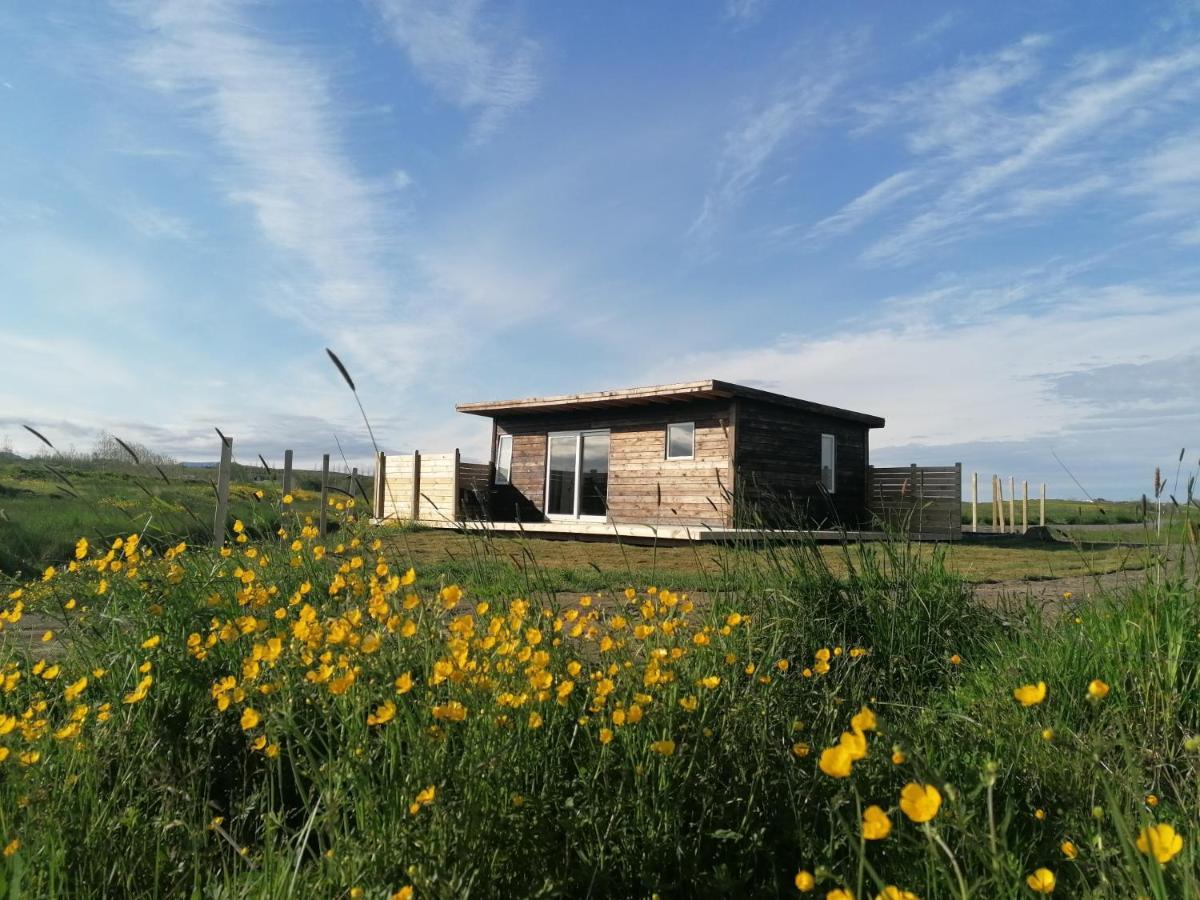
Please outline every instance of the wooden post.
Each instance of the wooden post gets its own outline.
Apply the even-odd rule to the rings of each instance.
[[[1008,521],[1009,533],[1016,533],[1015,514],[1015,477],[1010,475],[1009,480],[1009,510]]]
[[[1046,523],[1046,484],[1041,482],[1040,499],[1040,505],[1039,524],[1044,527]]]
[[[452,508],[450,512],[452,521],[461,521],[459,503],[459,478],[460,452],[459,448],[455,448],[452,481]]]
[[[410,511],[411,519],[415,522],[419,520],[420,494],[420,479],[421,457],[419,451],[414,451],[413,458],[412,494]]]
[[[322,468],[320,490],[319,536],[323,538],[326,534],[327,526],[328,493],[329,467],[330,458],[329,454],[324,454],[322,458]]]
[[[377,519],[384,519],[384,507],[385,488],[384,483],[386,476],[386,455],[381,451],[377,452],[374,481],[374,514]]]
[[[290,448],[284,451],[284,465],[283,470],[282,493],[286,495],[292,492],[292,487],[293,452]]]
[[[217,496],[214,523],[213,546],[219,549],[223,546],[226,528],[231,473],[232,451],[232,439],[226,436],[222,441],[221,453],[218,471]]]
[[[1029,485],[1027,480],[1023,480],[1022,522],[1021,533],[1024,534],[1028,532],[1028,514],[1029,492]]]
[[[999,515],[1000,533],[1006,533],[1007,529],[1006,526],[1004,504],[1004,487],[1002,477],[996,476],[998,492],[999,504],[998,502]]]
[[[998,504],[997,477],[993,475],[991,481],[992,481],[991,502],[991,524],[993,533],[997,533],[999,524],[997,508],[998,510]]]
[[[972,476],[971,527],[973,533],[978,533],[978,473],[973,471]]]

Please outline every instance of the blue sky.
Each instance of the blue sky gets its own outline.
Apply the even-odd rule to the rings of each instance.
[[[1147,489],[1156,464],[1173,473],[1180,447],[1200,448],[1200,6],[1195,3],[826,4],[757,0],[703,3],[271,2],[88,2],[9,5],[0,15],[0,440],[33,452],[27,422],[63,446],[90,447],[101,428],[190,460],[215,456],[213,425],[234,436],[237,457],[278,459],[289,445],[307,462],[338,440],[355,461],[370,451],[352,399],[322,354],[331,345],[351,368],[384,450],[486,450],[487,422],[453,413],[454,402],[719,377],[886,416],[871,449],[879,464],[944,463],[1050,483],[1051,495],[1080,496],[1058,460],[1095,496],[1135,496]]]

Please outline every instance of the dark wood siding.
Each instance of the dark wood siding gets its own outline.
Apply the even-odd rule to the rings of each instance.
[[[867,519],[865,490],[868,428],[856,422],[752,400],[738,399],[736,403],[737,518],[740,525],[763,523],[774,526],[831,525],[859,526]],[[836,480],[834,493],[828,496],[820,486],[821,434],[833,434],[836,439]]]
[[[612,521],[660,524],[727,526],[731,520],[729,493],[732,485],[730,463],[730,403],[723,399],[658,404],[636,409],[602,409],[503,416],[496,419],[496,433],[513,435],[511,486],[493,486],[491,515],[498,521],[539,521],[543,519],[547,436],[549,432],[608,428],[610,435],[608,506]],[[668,423],[695,422],[695,457],[691,460],[665,460],[665,431]]]

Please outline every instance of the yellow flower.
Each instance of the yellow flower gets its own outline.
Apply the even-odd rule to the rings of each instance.
[[[419,792],[414,801],[410,804],[409,808],[410,814],[416,815],[422,807],[429,805],[434,801],[436,793],[435,786],[431,785]]]
[[[1105,698],[1110,692],[1110,685],[1099,679],[1094,679],[1088,683],[1087,689],[1089,697],[1095,700],[1100,700]]]
[[[282,499],[283,504],[288,505],[292,504],[294,500],[293,495],[289,494],[285,494]]]
[[[77,542],[75,549],[75,558],[78,560],[82,560],[87,556],[89,548],[89,544],[86,537],[81,537]]]
[[[1044,868],[1039,868],[1029,875],[1026,879],[1026,883],[1030,889],[1036,893],[1045,894],[1050,894],[1055,890],[1056,884],[1056,879],[1054,873],[1048,869]]]
[[[863,811],[862,834],[866,840],[880,840],[887,837],[891,829],[891,822],[884,810],[877,805],[870,805]]]
[[[15,837],[4,847],[3,852],[4,857],[11,857],[17,853],[21,845],[21,841]]]
[[[393,681],[397,694],[405,694],[412,690],[413,686],[413,680],[410,672],[405,672],[399,676]]]
[[[721,681],[720,676],[710,675],[700,679],[698,683],[707,689],[714,689],[718,687]]]
[[[88,678],[85,675],[75,682],[67,686],[64,691],[64,699],[67,701],[72,701],[78,698],[86,688],[88,684]]]
[[[867,753],[867,742],[864,734],[858,730],[851,732],[843,732],[840,739],[839,743],[849,754],[853,762],[865,757]]]
[[[907,757],[900,747],[894,745],[891,760],[894,765],[900,765],[906,762]]]
[[[853,762],[851,754],[844,745],[839,744],[823,750],[819,760],[819,768],[828,776],[838,778],[848,777],[851,773]]]
[[[910,782],[902,789],[900,797],[900,809],[914,822],[921,823],[930,821],[937,815],[942,799],[939,791],[932,785],[924,785],[914,782]]]
[[[876,729],[877,725],[877,720],[875,714],[864,705],[858,713],[853,716],[851,720],[852,729],[861,732],[871,731]]]
[[[257,711],[250,707],[246,707],[243,712],[240,718],[240,724],[243,730],[250,730],[258,726],[261,720],[261,716]]]
[[[1153,807],[1157,806],[1159,801],[1155,794],[1151,793],[1146,796],[1145,801],[1148,806]]]
[[[432,707],[432,713],[435,719],[441,721],[462,722],[467,718],[468,710],[464,705],[457,701],[452,700],[444,704]]]
[[[668,757],[674,754],[676,748],[675,741],[668,739],[656,741],[651,743],[650,748],[654,753]]]
[[[396,707],[394,701],[388,700],[376,708],[374,712],[368,715],[367,720],[367,724],[371,726],[381,725],[390,721],[394,718],[396,711]]]
[[[441,589],[439,595],[443,608],[450,609],[457,605],[464,594],[458,585],[450,585]]]
[[[534,711],[529,714],[528,721],[528,727],[532,729],[539,729],[544,723],[543,717],[538,712]]]
[[[811,749],[807,743],[803,742],[797,742],[792,745],[792,752],[796,757],[801,758],[807,757],[810,753]]]
[[[599,738],[600,743],[606,745],[612,741],[615,733],[610,729],[606,727],[602,727],[599,731],[598,740]]]
[[[919,897],[913,892],[907,890],[903,890],[893,885],[887,885],[881,892],[877,894],[875,900],[919,900]]]
[[[244,523],[239,519],[234,522],[232,530],[233,530],[235,534],[240,534],[244,533],[245,529]]]
[[[144,641],[141,644],[142,649],[152,649],[158,646],[161,641],[161,635],[154,635]]]
[[[836,888],[829,891],[826,895],[826,900],[854,900],[853,894],[849,891],[842,888]]]
[[[1074,843],[1069,840],[1065,840],[1061,843],[1060,848],[1065,858],[1072,860],[1076,859],[1078,855],[1078,851]]]
[[[698,699],[693,695],[689,695],[679,700],[679,705],[687,712],[694,712],[698,707]]]
[[[1039,681],[1036,685],[1032,684],[1027,684],[1013,690],[1013,697],[1023,706],[1028,707],[1040,704],[1045,699],[1047,691],[1045,682]]]
[[[804,870],[800,870],[796,875],[794,879],[794,884],[797,890],[804,893],[813,891],[815,887],[815,879],[811,872]]]
[[[390,896],[390,900],[413,900],[414,896],[414,888],[410,885],[401,888],[394,892]]]
[[[1044,821],[1046,818],[1046,813],[1044,809],[1039,808],[1034,811],[1034,817],[1039,821]]]
[[[1154,859],[1161,864],[1167,863],[1183,849],[1183,838],[1171,825],[1164,823],[1156,825],[1142,828],[1136,843],[1137,849],[1142,853]]]
[[[950,656],[949,660],[952,665],[958,666],[962,664],[962,659],[959,654],[955,653]]]
[[[139,682],[134,691],[125,695],[123,702],[126,704],[134,704],[143,701],[148,693],[149,688],[153,682],[153,676],[146,674]]]

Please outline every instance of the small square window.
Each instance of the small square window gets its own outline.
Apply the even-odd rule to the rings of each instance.
[[[495,480],[497,485],[510,485],[511,471],[512,436],[507,434],[499,435],[496,454],[496,467]]]
[[[667,425],[666,442],[666,459],[694,459],[695,439],[695,423],[675,423]]]

